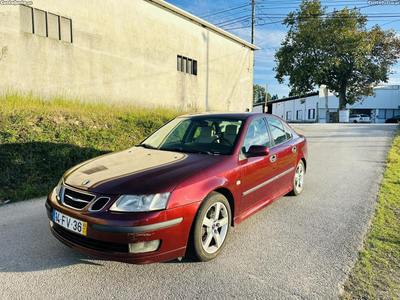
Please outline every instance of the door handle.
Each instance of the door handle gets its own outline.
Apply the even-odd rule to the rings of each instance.
[[[297,150],[297,147],[295,146],[293,148],[292,146],[292,151],[294,154]]]
[[[275,156],[277,155],[272,155],[270,158],[270,159],[271,162],[275,162],[277,157]]]

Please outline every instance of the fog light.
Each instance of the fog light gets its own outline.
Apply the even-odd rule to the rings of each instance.
[[[132,253],[143,253],[155,251],[159,248],[160,242],[160,240],[156,240],[152,241],[139,243],[130,243],[129,246],[129,252]]]

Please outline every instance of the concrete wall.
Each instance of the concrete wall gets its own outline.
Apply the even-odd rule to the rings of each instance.
[[[46,97],[62,96],[87,100],[127,102],[145,106],[157,105],[184,108],[195,107],[200,110],[220,110],[243,111],[247,108],[252,108],[253,62],[253,51],[239,43],[188,20],[143,0],[98,1],[92,0],[79,1],[75,0],[56,1],[52,0],[34,0],[32,7],[72,19],[73,43],[66,42],[22,31],[20,21],[20,7],[4,5],[0,7],[0,47],[8,45],[8,54],[0,63],[0,71],[3,76],[0,82],[0,91],[31,93]],[[198,68],[197,76],[177,71],[177,54],[197,60]]]

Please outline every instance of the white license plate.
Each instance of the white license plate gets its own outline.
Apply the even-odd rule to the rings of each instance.
[[[74,218],[68,216],[54,209],[53,212],[53,216],[52,220],[56,223],[63,227],[72,231],[86,236],[87,234],[87,222],[84,222]]]

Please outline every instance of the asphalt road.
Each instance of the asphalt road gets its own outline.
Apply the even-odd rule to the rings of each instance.
[[[210,299],[334,299],[338,297],[341,285],[355,261],[374,209],[379,185],[385,165],[385,159],[393,137],[394,125],[322,124],[294,125],[294,127],[308,138],[309,160],[304,192],[298,197],[285,196],[233,229],[223,253],[216,260],[206,263],[197,263],[187,259],[149,265],[132,265],[93,258],[79,253],[58,242],[50,233],[44,206],[44,198],[0,207],[0,299]]]

